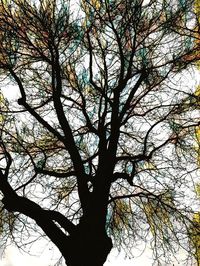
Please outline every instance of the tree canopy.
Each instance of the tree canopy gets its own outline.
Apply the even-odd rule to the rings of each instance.
[[[154,253],[155,265],[160,265],[164,262],[170,263],[180,248],[189,253],[186,262],[196,253],[190,232],[199,232],[194,215],[197,211],[198,201],[195,192],[195,186],[198,182],[199,160],[199,88],[195,82],[195,72],[194,65],[199,63],[199,13],[198,4],[194,7],[194,0],[102,0],[84,0],[80,1],[60,0],[0,0],[0,65],[1,85],[5,91],[0,96],[0,187],[2,203],[0,225],[3,245],[10,237],[18,246],[25,247],[29,236],[37,238],[41,236],[52,241],[61,253],[67,265],[76,266],[103,265],[113,246],[126,251],[130,256],[136,246],[142,243],[150,243]],[[13,101],[6,97],[7,93],[12,93],[13,85],[19,89]]]

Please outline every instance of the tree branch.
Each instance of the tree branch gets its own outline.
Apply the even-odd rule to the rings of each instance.
[[[26,95],[23,84],[22,83],[20,79],[12,69],[8,69],[15,80],[20,90],[20,91],[22,98],[21,97],[18,101],[18,104],[24,106],[25,109],[41,124],[47,129],[61,141],[63,142],[64,141],[64,137],[60,135],[60,133],[56,131],[53,127],[50,126],[48,122],[47,122],[31,107],[26,101]]]
[[[75,170],[77,174],[78,190],[79,195],[83,212],[84,210],[85,212],[88,207],[89,194],[89,190],[87,185],[87,181],[84,168],[83,162],[79,153],[77,149],[73,135],[69,124],[64,112],[63,107],[61,100],[62,86],[61,71],[59,61],[59,55],[57,49],[56,51],[56,56],[52,55],[52,62],[53,60],[52,69],[52,77],[53,97],[53,101],[57,116],[59,122],[64,133],[65,137],[63,142],[69,152]]]
[[[46,214],[50,219],[55,221],[59,223],[58,224],[70,234],[73,234],[75,232],[76,228],[76,226],[71,222],[63,215],[59,212],[51,210],[44,210],[44,211]]]
[[[61,252],[66,253],[66,249],[68,244],[68,239],[66,235],[57,226],[53,221],[53,220],[59,223],[60,226],[62,227],[70,234],[74,233],[76,226],[72,223],[65,217],[61,214],[55,211],[51,211],[42,209],[39,205],[32,201],[24,197],[18,196],[16,192],[15,192],[7,181],[4,174],[0,170],[0,191],[3,193],[4,197],[2,200],[2,202],[7,210],[11,212],[19,212],[33,219],[42,229],[45,233],[60,250]],[[62,244],[65,243],[65,245]]]

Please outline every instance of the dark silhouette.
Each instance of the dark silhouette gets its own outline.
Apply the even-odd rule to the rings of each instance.
[[[187,250],[190,246],[186,236],[192,221],[191,197],[196,197],[192,186],[197,174],[195,139],[195,128],[200,125],[196,112],[199,104],[194,85],[187,84],[182,77],[191,78],[192,63],[196,60],[194,54],[199,49],[194,40],[197,36],[196,18],[194,13],[192,0],[178,1],[154,0],[92,1],[82,0],[80,4],[63,1],[41,0],[36,2],[28,0],[0,1],[0,65],[2,81],[19,87],[20,99],[11,101],[1,94],[0,111],[1,134],[0,151],[0,189],[2,197],[1,224],[2,241],[7,240],[9,231],[12,239],[23,246],[23,238],[19,238],[19,234],[26,235],[41,228],[45,234],[59,249],[68,266],[102,266],[113,246],[125,249],[128,253],[142,241],[152,243],[155,259],[169,261],[168,252],[176,255],[177,247],[181,246]]]

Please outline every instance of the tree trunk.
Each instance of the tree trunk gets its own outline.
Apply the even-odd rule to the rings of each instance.
[[[70,243],[70,250],[66,250],[66,256],[63,254],[66,260],[66,262],[67,266],[103,266],[106,260],[108,255],[110,252],[112,248],[112,240],[108,237],[106,232],[101,232],[91,227],[80,224],[80,225],[77,226],[78,228],[77,232],[73,235],[69,237]]]

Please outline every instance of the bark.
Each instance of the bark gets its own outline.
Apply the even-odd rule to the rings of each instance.
[[[77,229],[76,233],[69,237],[70,243],[70,250],[66,251],[66,257],[64,253],[66,261],[67,266],[103,266],[112,248],[112,243],[111,239],[107,236],[106,232],[99,232],[92,227],[90,227],[84,223],[84,226],[81,222]]]
[[[76,230],[69,236],[70,246],[67,256],[63,255],[66,259],[66,264],[69,266],[102,266],[105,262],[109,253],[113,247],[111,238],[108,237],[105,227],[106,222],[107,206],[108,194],[105,190],[103,194],[101,189],[101,196],[97,191],[92,193],[90,200],[90,204],[88,205],[88,209],[83,215],[80,220],[80,223],[76,226]]]
[[[105,224],[100,223],[98,218],[99,217],[91,214],[81,218],[79,225],[76,226],[71,223],[61,214],[55,211],[43,210],[40,206],[33,202],[28,199],[13,194],[11,197],[4,197],[2,201],[4,203],[4,207],[9,211],[14,212],[19,212],[24,214],[35,220],[37,224],[41,227],[46,234],[58,248],[62,254],[65,259],[67,266],[88,266],[92,265],[99,266],[103,266],[112,248],[112,241],[108,236],[105,229]],[[67,235],[60,229],[56,225],[54,222],[55,221],[60,224],[61,227],[71,233]]]

